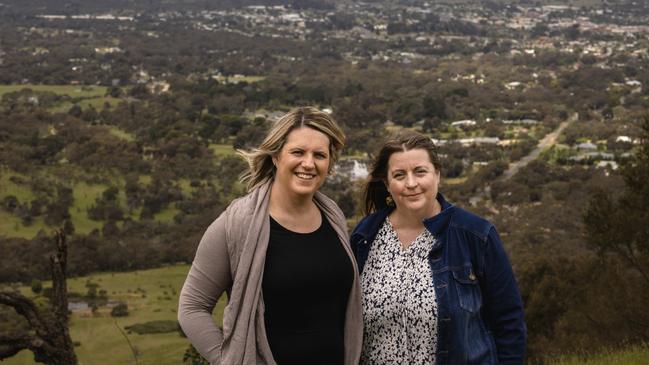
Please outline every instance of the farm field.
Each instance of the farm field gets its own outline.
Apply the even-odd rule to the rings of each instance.
[[[97,110],[101,110],[107,102],[111,106],[117,105],[121,99],[106,95],[108,88],[104,86],[84,85],[51,85],[29,84],[13,84],[11,85],[0,85],[0,98],[2,98],[5,94],[18,91],[25,89],[30,89],[37,92],[51,92],[60,95],[68,96],[69,100],[63,101],[49,108],[53,112],[67,112],[74,104],[78,104],[83,110],[91,107]]]
[[[136,364],[134,356],[119,328],[123,330],[137,352],[137,363],[143,365],[152,364],[180,364],[189,342],[176,331],[166,333],[146,334],[128,333],[124,327],[154,321],[176,321],[178,296],[190,265],[176,265],[154,269],[120,273],[99,273],[81,277],[68,279],[68,290],[72,293],[86,294],[88,282],[98,285],[97,290],[105,290],[109,301],[122,301],[128,304],[129,316],[112,318],[108,307],[99,307],[94,313],[89,309],[72,312],[70,329],[73,341],[77,341],[81,344],[75,349],[81,365]],[[30,351],[23,351],[2,363],[12,365],[25,365],[36,364]],[[215,322],[220,323],[225,302],[223,297],[215,309],[214,314]],[[22,291],[27,295],[31,293],[26,286]],[[46,288],[51,283],[43,283]]]
[[[30,181],[37,177],[50,181],[55,181],[72,189],[74,200],[69,212],[77,234],[88,234],[95,229],[101,230],[105,221],[89,219],[87,210],[94,205],[96,201],[109,186],[105,183],[90,183],[86,181],[90,178],[82,172],[69,167],[64,168],[49,167],[38,172],[37,176],[29,176],[4,168],[0,168],[0,201],[12,195],[21,203],[28,203],[37,197],[30,187]],[[0,234],[11,237],[32,238],[41,230],[49,231],[54,228],[46,225],[42,216],[33,217],[31,223],[24,225],[19,217],[4,210],[0,210]],[[154,220],[161,222],[170,222],[179,211],[172,204],[152,216]],[[121,207],[127,207],[126,196],[124,190],[124,178],[115,176],[110,178],[112,186],[116,186],[120,189],[117,197]],[[188,181],[179,181],[184,194],[189,195],[195,190],[190,186]],[[140,209],[135,209],[124,213],[128,217],[135,220],[139,219]],[[140,175],[140,182],[144,185],[150,184],[150,175]]]
[[[18,91],[28,88],[34,91],[47,92],[51,92],[62,95],[67,95],[73,97],[84,97],[88,98],[104,96],[108,87],[100,86],[65,85],[48,85],[26,84],[17,84],[15,85],[0,85],[0,97],[7,93]]]
[[[114,318],[110,316],[110,309],[101,306],[94,314],[90,309],[73,312],[71,319],[71,331],[72,339],[82,344],[75,349],[81,365],[128,364],[136,362],[126,341],[118,327],[123,330],[126,326],[153,321],[176,321],[178,296],[190,265],[174,265],[155,269],[118,273],[98,273],[82,277],[68,279],[68,292],[82,294],[86,292],[86,285],[90,282],[98,285],[97,290],[105,290],[110,301],[118,300],[128,303],[129,316]],[[151,365],[180,364],[189,342],[176,331],[156,334],[137,334],[124,331],[137,353],[137,364]],[[622,350],[610,351],[592,356],[573,356],[555,360],[551,365],[645,365],[649,356],[649,347],[638,346]],[[6,360],[3,364],[12,365],[35,365],[31,352],[24,351]],[[216,306],[213,317],[216,322],[220,324],[225,304],[223,297]],[[25,287],[20,289],[27,295],[31,294],[29,288]],[[47,281],[44,286],[50,286]]]
[[[518,285],[528,331],[525,361],[531,365],[649,364],[649,319],[643,317],[649,302],[649,273],[649,234],[636,227],[649,226],[649,198],[649,54],[649,2],[589,0],[297,1],[275,7],[266,2],[236,1],[12,1],[0,3],[0,185],[0,289],[21,290],[41,304],[49,293],[48,253],[53,249],[54,230],[62,229],[69,241],[69,275],[82,277],[70,279],[71,329],[81,364],[181,364],[189,342],[177,331],[177,297],[189,264],[207,227],[236,199],[247,193],[245,151],[253,151],[290,110],[303,115],[291,128],[310,123],[310,114],[295,109],[311,106],[331,116],[344,131],[344,147],[329,149],[330,157],[340,157],[320,190],[339,205],[351,229],[363,218],[365,186],[381,147],[391,137],[416,132],[434,141],[437,158],[430,156],[440,179],[439,191],[451,203],[489,221],[491,238],[497,232]],[[0,332],[18,329],[11,309],[0,304]],[[24,352],[7,364],[35,364],[30,353]],[[221,318],[222,302],[214,316]]]

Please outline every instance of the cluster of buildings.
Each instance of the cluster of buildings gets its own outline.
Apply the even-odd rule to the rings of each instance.
[[[543,5],[527,4],[491,6],[470,3],[450,5],[423,1],[401,4],[387,1],[381,2],[338,2],[335,8],[319,9],[296,9],[285,5],[265,6],[249,6],[225,10],[171,11],[152,13],[79,14],[75,15],[43,14],[36,17],[51,22],[66,20],[112,22],[119,28],[139,31],[148,37],[158,37],[165,32],[165,23],[184,24],[193,29],[204,32],[232,32],[248,37],[285,38],[310,42],[333,41],[345,44],[341,57],[353,64],[363,60],[407,63],[438,57],[453,57],[453,55],[429,53],[448,44],[460,44],[477,58],[486,54],[489,43],[498,45],[493,51],[503,56],[534,58],[549,51],[561,54],[576,54],[592,56],[602,67],[613,67],[617,54],[640,59],[649,57],[647,38],[649,34],[649,21],[644,14],[628,14],[625,22],[614,20],[611,9],[578,7],[567,5]],[[141,66],[134,66],[133,77],[136,82],[147,84],[151,93],[169,92],[169,84],[148,74]],[[570,159],[576,163],[595,159],[612,160],[610,154],[586,143],[571,147],[578,153]],[[465,137],[454,140],[463,146],[486,145],[508,146],[516,143],[516,139],[501,139],[497,137]],[[500,80],[503,89],[513,93],[521,92],[538,82],[539,75],[533,72],[527,80]],[[449,76],[451,81],[481,84],[490,81],[485,74],[477,72]],[[93,47],[95,54],[103,56],[128,52],[122,44],[114,43]],[[638,94],[644,86],[641,81],[628,77],[621,82],[611,84],[610,88],[627,88]],[[521,128],[532,128],[540,122],[532,119],[502,120],[503,125]],[[230,76],[219,74],[213,77],[221,82],[235,83],[250,78],[244,75]],[[73,71],[81,72],[88,60],[83,57],[68,60]],[[459,120],[449,124],[454,128],[475,128],[476,120]],[[89,31],[81,29],[54,30],[85,37]],[[457,27],[451,30],[432,31],[431,25],[452,24]],[[49,54],[48,48],[37,47],[32,50],[35,57]],[[558,78],[551,68],[538,71],[545,77]],[[363,47],[362,42],[368,41],[382,46]],[[29,28],[28,32],[44,32],[43,28]],[[110,64],[101,64],[102,69],[110,70]],[[4,52],[0,49],[0,66],[3,61]],[[447,141],[438,139],[437,144],[444,145]],[[619,136],[624,144],[626,136]]]
[[[306,40],[340,39],[349,41],[369,39],[385,43],[387,47],[372,53],[351,51],[345,55],[351,59],[367,57],[376,60],[408,61],[422,57],[430,57],[406,46],[394,50],[395,41],[404,38],[412,39],[419,45],[428,45],[436,49],[446,42],[459,42],[479,52],[494,34],[501,41],[507,41],[512,56],[521,55],[535,56],[541,50],[553,49],[562,52],[581,52],[598,57],[609,57],[615,52],[625,52],[639,57],[649,55],[642,41],[649,33],[649,26],[641,14],[624,25],[617,21],[605,22],[611,10],[599,8],[586,9],[568,5],[510,5],[489,9],[480,4],[465,4],[451,5],[422,2],[417,5],[386,2],[340,2],[335,9],[294,9],[286,5],[264,6],[249,6],[225,10],[179,11],[167,11],[156,13],[110,14],[80,14],[76,15],[42,14],[38,18],[52,21],[67,20],[88,20],[117,22],[127,27],[137,27],[138,23],[155,23],[163,25],[169,22],[188,22],[196,29],[204,31],[229,31],[252,37],[288,38]],[[453,22],[466,24],[467,31],[447,31],[431,32],[431,22],[442,24]],[[605,34],[613,40],[586,40],[577,36],[581,33]],[[531,33],[534,37],[521,37],[521,32]]]
[[[188,13],[197,28],[205,30],[228,30],[251,36],[263,36],[305,39],[370,39],[391,44],[396,40],[406,37],[435,48],[446,42],[463,42],[469,47],[479,48],[488,41],[486,34],[454,34],[446,32],[431,32],[417,29],[425,28],[431,17],[438,22],[458,21],[473,25],[510,42],[511,56],[520,55],[535,56],[540,50],[549,49],[570,53],[581,52],[602,58],[610,56],[615,52],[625,52],[637,56],[647,56],[647,50],[641,40],[649,34],[649,25],[642,25],[642,19],[636,19],[636,24],[620,24],[616,22],[601,22],[607,11],[602,9],[582,9],[566,5],[528,6],[510,5],[497,10],[487,10],[481,5],[464,4],[456,6],[443,5],[424,2],[419,5],[401,5],[388,2],[378,3],[340,3],[336,10],[298,10],[283,6],[250,6],[237,9]],[[406,49],[393,49],[389,47],[368,56],[373,60],[407,61],[431,56]],[[583,32],[606,34],[625,41],[578,39],[578,34]],[[520,32],[532,32],[537,27],[543,27],[547,32],[534,37],[520,37]],[[390,28],[395,24],[403,24],[414,31],[405,34]],[[565,33],[568,37],[563,39],[553,36],[552,32]],[[345,55],[351,59],[359,58],[359,53],[352,52]],[[166,14],[160,15],[161,19],[172,18]],[[347,19],[347,23],[336,20],[341,17]]]
[[[408,4],[386,2],[342,2],[330,9],[295,9],[285,5],[265,6],[249,6],[225,10],[179,11],[166,11],[155,13],[127,13],[123,11],[113,13],[65,15],[57,14],[41,14],[36,17],[52,22],[66,20],[112,22],[120,29],[140,31],[151,37],[158,37],[167,23],[184,23],[198,31],[219,31],[232,32],[248,37],[286,38],[307,41],[334,41],[346,44],[340,55],[354,65],[362,60],[408,63],[439,57],[453,57],[454,49],[462,48],[462,52],[474,52],[478,58],[489,49],[488,44],[500,45],[493,51],[509,57],[535,57],[547,51],[569,54],[589,55],[604,63],[622,53],[631,57],[642,58],[649,57],[646,41],[649,31],[649,25],[645,25],[641,14],[628,20],[628,24],[615,21],[605,22],[610,11],[604,8],[579,8],[568,5],[509,5],[491,8],[478,4],[461,4],[453,6],[422,1]],[[117,43],[94,47],[95,53],[100,56],[128,51]],[[524,89],[528,83],[524,80],[507,80],[502,87],[512,91]],[[479,84],[486,82],[484,74],[469,74],[452,77]],[[445,29],[441,24],[466,24],[465,29],[431,31],[431,22],[439,29]],[[618,87],[642,88],[640,80],[628,79]],[[80,36],[88,36],[88,31],[81,29],[65,29]],[[359,44],[367,40],[381,44],[370,49]],[[41,47],[33,49],[34,55],[46,54],[50,50]],[[605,35],[605,37],[579,37],[584,33]],[[43,32],[44,28],[32,28],[27,32]],[[435,53],[451,44],[460,45]],[[82,70],[81,65],[73,65],[76,71]]]

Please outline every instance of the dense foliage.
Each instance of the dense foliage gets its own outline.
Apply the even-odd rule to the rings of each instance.
[[[385,136],[403,128],[423,132],[438,140],[443,166],[442,192],[452,201],[494,221],[505,242],[524,297],[530,335],[529,358],[533,361],[570,352],[588,351],[647,339],[648,267],[647,245],[648,149],[640,123],[649,103],[649,70],[646,35],[647,11],[644,2],[622,1],[571,7],[545,7],[547,2],[465,2],[458,4],[418,1],[223,1],[73,2],[29,0],[0,3],[0,253],[0,282],[23,282],[39,293],[39,281],[49,276],[45,250],[49,230],[62,226],[69,237],[69,273],[76,276],[98,271],[130,270],[191,261],[203,231],[232,200],[245,193],[237,178],[246,166],[233,148],[250,149],[259,143],[272,120],[294,106],[310,104],[329,109],[345,130],[348,140],[340,166],[367,162]],[[337,201],[352,224],[359,218],[358,196],[362,182],[340,168],[322,190]],[[565,125],[555,141],[536,151],[538,142]],[[17,329],[22,325],[0,307],[0,319]],[[509,179],[503,174],[520,161],[522,168]],[[190,348],[184,362],[201,359]]]

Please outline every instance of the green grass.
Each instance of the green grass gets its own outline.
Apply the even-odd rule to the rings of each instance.
[[[116,326],[122,327],[152,321],[176,321],[178,296],[188,270],[189,265],[177,265],[155,269],[121,273],[99,273],[84,277],[68,279],[68,291],[84,294],[87,290],[85,285],[88,280],[99,285],[99,289],[105,289],[110,300],[121,300],[127,302],[130,316],[114,319],[110,317],[108,308],[100,308],[95,316],[89,312],[77,312],[72,314],[70,330],[73,341],[81,341],[81,346],[74,348],[81,364],[101,365],[124,364],[134,364],[135,361],[126,341]],[[171,333],[139,335],[135,333],[126,334],[139,353],[138,364],[175,365],[182,363],[182,356],[189,343],[187,339],[182,337],[177,333]],[[23,351],[2,363],[9,365],[28,365],[35,364],[31,352]],[[217,305],[213,316],[217,324],[221,322],[225,302],[225,295]],[[27,294],[29,290],[24,286],[23,293]],[[52,284],[44,283],[46,287]]]
[[[253,83],[261,81],[265,79],[265,77],[263,76],[231,76],[227,77],[223,76],[214,76],[216,77],[212,77],[220,82],[236,83],[241,82]]]
[[[90,184],[83,182],[72,184],[74,202],[69,211],[73,223],[75,227],[75,232],[79,234],[88,234],[94,229],[102,229],[103,222],[91,220],[87,215],[87,210],[108,186],[103,184]],[[0,211],[0,233],[16,237],[30,238],[36,235],[41,228],[47,231],[54,229],[45,224],[42,216],[35,217],[31,225],[27,226],[23,226],[17,217],[4,211]],[[18,199],[22,202],[29,202],[33,195],[23,193]],[[5,191],[0,191],[0,199],[8,195]],[[26,190],[31,194],[31,190]],[[20,198],[25,196],[27,199]]]
[[[463,184],[465,181],[466,183],[467,177],[465,176],[461,177],[455,178],[448,178],[442,179],[442,183],[448,185],[454,185]]]
[[[645,345],[638,345],[626,349],[618,350],[612,350],[606,351],[595,356],[571,356],[560,359],[550,363],[552,365],[645,365],[649,364],[649,346]]]
[[[15,195],[21,204],[28,203],[35,198],[35,194],[28,186],[30,179],[37,176],[43,177],[50,181],[69,186],[73,192],[74,202],[69,211],[76,234],[87,234],[96,229],[101,230],[105,222],[92,220],[87,216],[87,211],[110,185],[119,187],[118,200],[126,216],[134,220],[139,220],[140,208],[129,212],[127,208],[127,201],[124,189],[125,183],[123,177],[107,177],[103,178],[108,183],[90,183],[83,181],[93,177],[84,175],[78,171],[64,168],[49,168],[45,170],[35,171],[30,178],[7,169],[0,169],[0,201],[10,195]],[[55,228],[44,224],[43,216],[34,217],[30,226],[24,226],[19,218],[0,208],[0,234],[11,237],[32,238],[43,228],[47,233]],[[180,211],[171,205],[154,216],[155,221],[170,222]],[[184,194],[189,196],[193,190],[188,179],[179,182]],[[150,183],[151,176],[140,175],[140,183],[145,185]],[[17,184],[9,180],[12,175],[24,180],[26,184]]]
[[[186,197],[191,197],[192,195],[196,190],[196,188],[191,186],[191,179],[184,178],[177,180],[177,184],[180,188],[182,192],[182,194]],[[201,185],[205,185],[207,182],[207,180],[200,180]]]
[[[26,187],[21,184],[16,184],[10,180],[12,176],[19,178],[26,182],[29,181],[29,177],[25,175],[14,172],[7,169],[0,169],[0,199],[4,199],[4,197],[11,195],[15,196],[21,203],[27,202],[31,201],[34,197],[33,193],[30,189]]]
[[[212,143],[209,145],[209,149],[213,152],[215,156],[221,156],[234,155],[236,152],[233,147],[232,145],[224,144],[216,144]]]
[[[28,226],[24,226],[19,218],[3,210],[0,210],[0,235],[5,235],[9,237],[16,237],[28,239],[33,238],[41,229],[45,229],[48,233],[51,229],[45,225],[42,217],[33,218],[32,223]]]
[[[151,184],[152,180],[152,177],[149,175],[139,175],[138,178],[138,184],[144,185],[148,185]]]
[[[95,97],[90,97],[86,99],[80,100],[77,104],[83,109],[87,109],[92,106],[95,110],[99,111],[103,109],[106,102],[112,107],[119,103],[120,99],[108,96],[99,96]],[[75,103],[68,102],[64,102],[50,109],[54,112],[66,113]]]
[[[74,204],[69,210],[75,229],[75,233],[82,234],[89,234],[93,229],[97,229],[101,230],[104,222],[91,220],[87,214],[87,209],[93,205],[96,199],[102,195],[103,191],[109,187],[104,184],[89,184],[85,182],[81,182],[74,185],[72,189],[74,198]]]
[[[339,160],[344,161],[342,160],[357,159],[364,159],[368,157],[367,153],[360,151],[347,151],[348,154],[342,155],[340,156]]]
[[[128,142],[132,142],[136,140],[134,135],[114,126],[107,126],[106,128],[110,134],[123,140]]]
[[[46,85],[24,84],[22,85],[0,85],[0,98],[7,93],[18,91],[28,88],[34,91],[47,92],[52,92],[61,95],[67,95],[73,98],[81,99],[76,102],[82,109],[86,109],[92,107],[98,111],[103,109],[106,102],[112,107],[119,103],[121,99],[108,96],[106,96],[107,87],[101,86],[79,85]],[[50,108],[51,112],[67,112],[75,103],[67,101]]]
[[[174,216],[176,216],[179,212],[180,214],[180,210],[170,204],[168,207],[159,212],[155,214],[154,215],[154,220],[162,222],[169,222],[173,220]]]
[[[19,218],[3,209],[0,209],[0,235],[25,238],[30,238],[36,235],[40,229],[45,227],[42,217],[34,219],[30,226],[23,226]],[[31,189],[21,184],[17,184],[10,180],[12,176],[19,178],[28,183],[29,177],[4,168],[0,170],[0,201],[11,195],[15,196],[21,204],[29,203],[35,197]]]
[[[81,97],[90,98],[103,97],[106,93],[107,88],[102,86],[69,85],[47,85],[25,84],[19,85],[0,85],[0,97],[6,93],[18,91],[28,88],[34,91],[51,92],[62,95],[68,95],[72,97]]]

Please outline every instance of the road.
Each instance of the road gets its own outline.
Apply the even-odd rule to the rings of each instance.
[[[508,169],[501,175],[500,180],[505,181],[511,178],[522,168],[526,166],[531,162],[539,157],[542,152],[556,143],[558,138],[563,131],[567,127],[578,119],[578,113],[575,113],[564,121],[553,131],[549,133],[541,139],[537,145],[530,153],[519,160],[509,164]],[[476,206],[481,201],[487,199],[490,195],[490,187],[487,183],[483,189],[479,189],[474,196],[469,198],[469,202],[472,206]]]
[[[575,113],[565,121],[564,121],[553,131],[549,133],[540,140],[538,144],[530,153],[519,160],[509,164],[509,168],[504,172],[501,178],[504,181],[508,180],[518,172],[522,168],[528,165],[532,161],[538,158],[541,153],[542,152],[556,143],[559,136],[563,131],[567,127],[578,119],[578,114]]]

